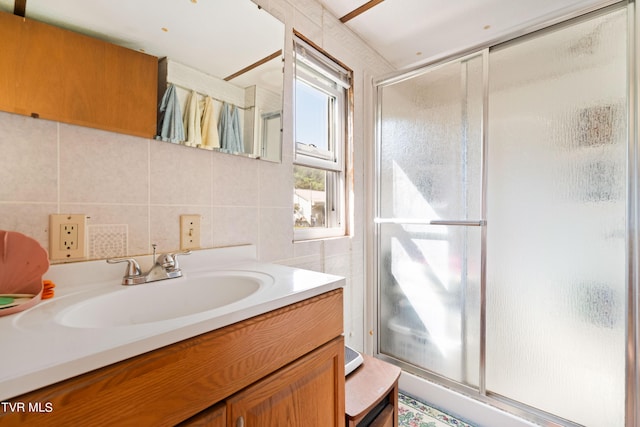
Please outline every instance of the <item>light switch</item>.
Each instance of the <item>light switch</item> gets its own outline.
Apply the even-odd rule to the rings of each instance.
[[[200,248],[200,233],[201,215],[180,215],[180,246],[181,250],[194,249]]]

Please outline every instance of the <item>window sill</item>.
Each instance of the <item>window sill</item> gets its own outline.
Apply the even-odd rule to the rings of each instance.
[[[344,229],[336,230],[335,234],[328,231],[324,229],[318,230],[304,229],[306,230],[294,230],[294,238],[293,243],[313,241],[338,239],[345,238],[349,238],[350,236]]]

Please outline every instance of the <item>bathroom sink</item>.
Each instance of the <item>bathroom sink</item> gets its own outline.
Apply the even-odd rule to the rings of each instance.
[[[179,318],[216,309],[239,302],[255,294],[273,281],[271,276],[261,273],[243,272],[221,272],[204,274],[200,276],[166,280],[134,286],[122,286],[111,292],[100,294],[75,303],[61,311],[56,318],[56,323],[64,326],[78,328],[104,328],[137,325]]]

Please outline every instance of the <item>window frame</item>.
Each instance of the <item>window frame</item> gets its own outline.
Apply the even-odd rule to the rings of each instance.
[[[347,160],[347,151],[350,139],[349,130],[351,87],[351,72],[318,48],[312,45],[295,33],[293,38],[294,44],[293,109],[294,113],[293,128],[294,139],[293,156],[293,165],[313,168],[325,172],[325,227],[296,227],[294,222],[294,241],[344,236],[347,231]],[[299,81],[326,95],[329,99],[328,136],[327,151],[297,140],[296,118],[297,86]],[[296,189],[294,184],[294,195]]]

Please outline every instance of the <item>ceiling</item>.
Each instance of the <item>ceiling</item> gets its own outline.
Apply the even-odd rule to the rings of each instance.
[[[133,0],[17,0],[17,4],[26,2],[25,16],[77,31],[134,49],[141,50],[160,57],[164,56],[210,74],[223,78],[271,54],[282,46],[284,38],[284,26],[248,0]],[[343,17],[343,22],[379,53],[396,69],[404,69],[432,59],[491,42],[559,17],[607,3],[612,0],[319,0],[322,5],[338,18]],[[14,0],[0,0],[0,11],[14,13]],[[244,17],[240,22],[226,17],[238,14]],[[225,48],[219,53],[212,51],[214,45]],[[240,36],[231,36],[233,30],[240,30]],[[241,47],[236,47],[235,41],[247,42]],[[270,19],[263,22],[257,19],[267,15]],[[274,64],[282,72],[279,58]],[[356,16],[347,20],[349,13]]]
[[[396,69],[402,69],[417,65],[433,58],[446,56],[476,46],[481,46],[557,18],[612,2],[600,0],[383,0],[318,0],[337,17],[348,18],[348,14],[361,7],[367,10],[346,21],[346,25],[356,33],[386,59]]]

